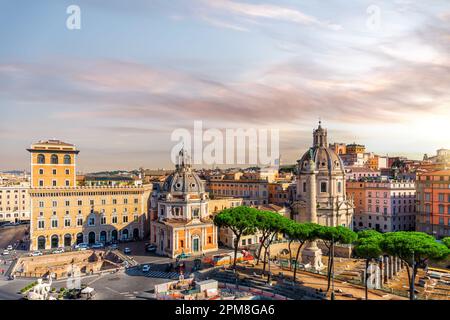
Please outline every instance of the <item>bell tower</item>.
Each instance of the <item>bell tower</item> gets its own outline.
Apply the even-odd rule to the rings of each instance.
[[[323,129],[321,125],[321,121],[319,121],[319,123],[318,128],[313,131],[313,147],[328,147],[327,136],[327,129]]]

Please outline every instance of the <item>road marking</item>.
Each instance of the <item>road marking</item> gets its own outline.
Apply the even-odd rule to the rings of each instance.
[[[107,289],[117,294],[121,294],[121,293],[117,291],[106,286],[105,285],[105,289]]]

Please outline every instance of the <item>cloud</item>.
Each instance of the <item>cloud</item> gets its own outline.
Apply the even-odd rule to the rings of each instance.
[[[281,21],[304,25],[309,25],[323,27],[335,30],[341,30],[342,26],[320,20],[314,16],[308,15],[298,10],[291,8],[268,4],[252,4],[228,0],[201,0],[201,2],[211,8],[219,11],[223,13],[224,12],[241,17],[256,19],[261,18]]]

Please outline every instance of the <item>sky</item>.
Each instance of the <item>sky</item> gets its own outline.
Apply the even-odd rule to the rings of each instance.
[[[251,128],[279,129],[280,151],[283,163],[295,163],[312,143],[312,131],[320,118],[328,131],[329,142],[362,143],[370,151],[383,155],[405,155],[411,158],[421,158],[425,152],[432,156],[440,148],[450,148],[450,4],[448,0],[330,1],[284,0],[140,0],[126,1],[0,0],[0,170],[29,169],[29,156],[25,149],[35,141],[55,138],[74,144],[80,149],[78,169],[83,172],[120,169],[173,167],[169,154],[177,142],[170,139],[175,129],[193,130],[194,121],[203,121],[204,129]],[[67,9],[71,4],[80,7],[80,29],[67,29]]]

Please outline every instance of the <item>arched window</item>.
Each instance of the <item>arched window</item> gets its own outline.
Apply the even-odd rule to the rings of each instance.
[[[45,156],[43,154],[39,154],[37,157],[37,163],[40,164],[44,164],[45,162]]]
[[[64,158],[64,164],[71,164],[71,159],[70,155],[65,155]]]
[[[88,243],[90,244],[94,244],[96,241],[96,236],[95,232],[90,232],[88,235]]]
[[[51,156],[51,164],[58,164],[58,156],[54,154],[52,155]]]
[[[58,248],[59,244],[59,237],[56,235],[52,235],[51,240],[51,247],[52,249],[57,248]]]
[[[43,236],[39,236],[38,241],[38,250],[45,250],[46,244],[46,238]]]
[[[70,247],[72,243],[72,236],[69,234],[65,234],[64,237],[64,247]]]

